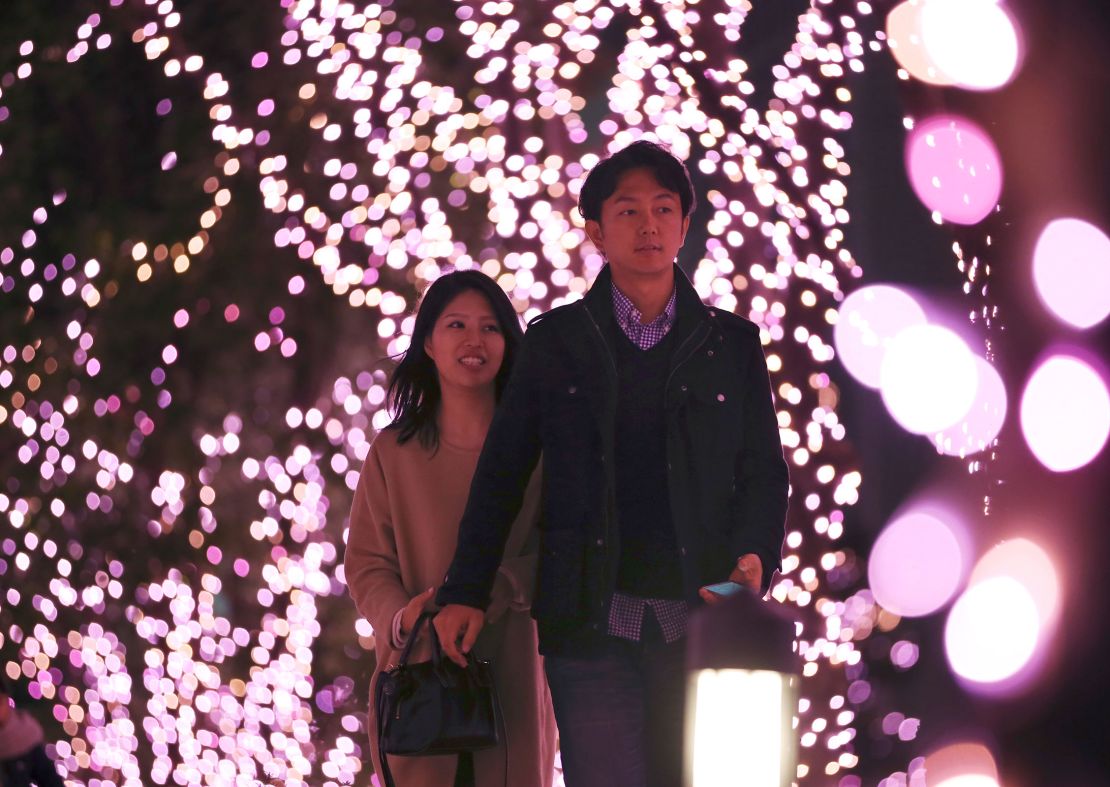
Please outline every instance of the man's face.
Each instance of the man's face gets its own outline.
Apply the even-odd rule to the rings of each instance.
[[[684,240],[689,224],[689,217],[683,217],[680,195],[660,185],[649,169],[640,168],[626,171],[620,178],[616,189],[602,204],[600,221],[586,221],[586,231],[591,240],[607,259],[615,277],[627,280],[639,276],[654,277],[669,271]]]

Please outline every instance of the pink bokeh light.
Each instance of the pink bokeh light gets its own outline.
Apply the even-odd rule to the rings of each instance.
[[[997,204],[1002,186],[1002,168],[999,155],[989,135],[977,125],[962,117],[941,115],[920,122],[907,138],[905,155],[906,167],[912,187],[924,205],[948,221],[971,226],[984,219]]]
[[[967,416],[975,400],[978,385],[976,360],[962,339],[953,332],[938,325],[927,324],[908,327],[890,341],[880,369],[881,392],[883,401],[891,415],[905,430],[917,434],[927,434],[941,431],[958,424]]]
[[[977,371],[977,385],[974,401],[964,420],[935,434],[932,439],[939,452],[946,455],[963,457],[983,451],[992,444],[1003,426],[1007,410],[1007,393],[1001,377],[992,365],[976,355],[974,360]]]
[[[993,547],[979,559],[970,575],[969,586],[994,577],[1008,576],[1018,581],[1029,590],[1034,600],[1042,625],[1046,628],[1053,627],[1058,617],[1060,606],[1060,584],[1057,571],[1051,558],[1038,544],[1026,538],[1014,538],[1000,543]]]
[[[869,582],[876,599],[883,607],[901,616],[916,617],[931,614],[948,602],[959,588],[967,564],[962,527],[954,518],[918,509],[912,510],[889,523],[875,542],[868,564]]]
[[[1055,472],[1069,472],[1087,465],[1101,452],[1110,433],[1110,398],[1105,381],[1098,371],[1079,358],[1064,353],[1050,356],[1033,372],[1026,384],[1021,401],[1020,418],[1023,435],[1031,451],[1044,466]]]
[[[1103,321],[1110,312],[1110,238],[1098,227],[1076,218],[1061,218],[1049,222],[1042,231],[1033,253],[1033,278],[1038,296],[1047,308],[1061,321],[1081,329],[1089,328]]]
[[[953,81],[939,69],[925,46],[922,36],[922,12],[925,4],[920,0],[905,0],[890,11],[886,20],[886,31],[889,48],[899,65],[915,78],[928,84],[943,85],[951,85]]]
[[[945,646],[951,670],[973,688],[975,684],[987,685],[1005,682],[1017,675],[1034,655],[1041,635],[1041,623],[1037,606],[1029,589],[1013,577],[1000,574],[970,586],[957,600],[950,611],[945,628]]]
[[[960,87],[973,90],[990,90],[999,88],[1010,82],[1019,67],[1020,45],[1016,22],[998,0],[928,0],[921,4],[920,33],[922,44],[929,60],[943,77]]]
[[[926,324],[927,319],[924,310],[910,294],[899,288],[888,285],[874,285],[859,289],[849,295],[838,310],[838,318],[834,330],[834,341],[837,353],[842,363],[851,375],[862,384],[871,388],[879,388],[881,363],[891,339],[907,327]]]
[[[925,771],[928,775],[929,783],[932,787],[998,787],[998,770],[993,756],[987,747],[980,743],[972,742],[960,742],[944,746],[927,755],[925,762]]]

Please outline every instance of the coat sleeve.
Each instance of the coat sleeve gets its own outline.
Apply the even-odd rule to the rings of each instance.
[[[763,569],[763,592],[767,591],[773,571],[781,569],[781,549],[785,534],[785,522],[789,489],[788,467],[783,455],[767,364],[758,336],[744,335],[745,345],[749,348],[745,366],[744,442],[735,462],[735,479],[738,503],[736,512],[738,520],[734,533],[734,558],[753,552],[760,558]]]
[[[403,585],[387,489],[379,452],[373,445],[366,459],[355,491],[344,561],[344,570],[349,592],[360,614],[368,620],[377,636],[389,639],[394,616],[411,598]]]
[[[477,466],[460,526],[455,554],[436,598],[438,605],[461,604],[483,609],[487,606],[513,521],[521,510],[525,492],[540,455],[540,411],[537,370],[543,364],[539,354],[541,328],[537,324],[528,331],[492,422]]]

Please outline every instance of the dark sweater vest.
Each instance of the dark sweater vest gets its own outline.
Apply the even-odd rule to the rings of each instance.
[[[674,342],[674,330],[649,350],[638,349],[613,319],[609,338],[614,349],[618,376],[618,392],[615,429],[615,492],[620,539],[620,555],[616,587],[619,591],[647,598],[681,599],[683,595],[681,567],[671,511],[667,471],[664,393]]]

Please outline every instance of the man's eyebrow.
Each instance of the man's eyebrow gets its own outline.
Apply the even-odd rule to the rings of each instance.
[[[666,190],[662,190],[651,197],[652,200],[665,199],[678,201],[678,195],[673,192]],[[613,198],[614,202],[627,202],[638,201],[638,198],[631,195],[623,194],[616,194]]]

